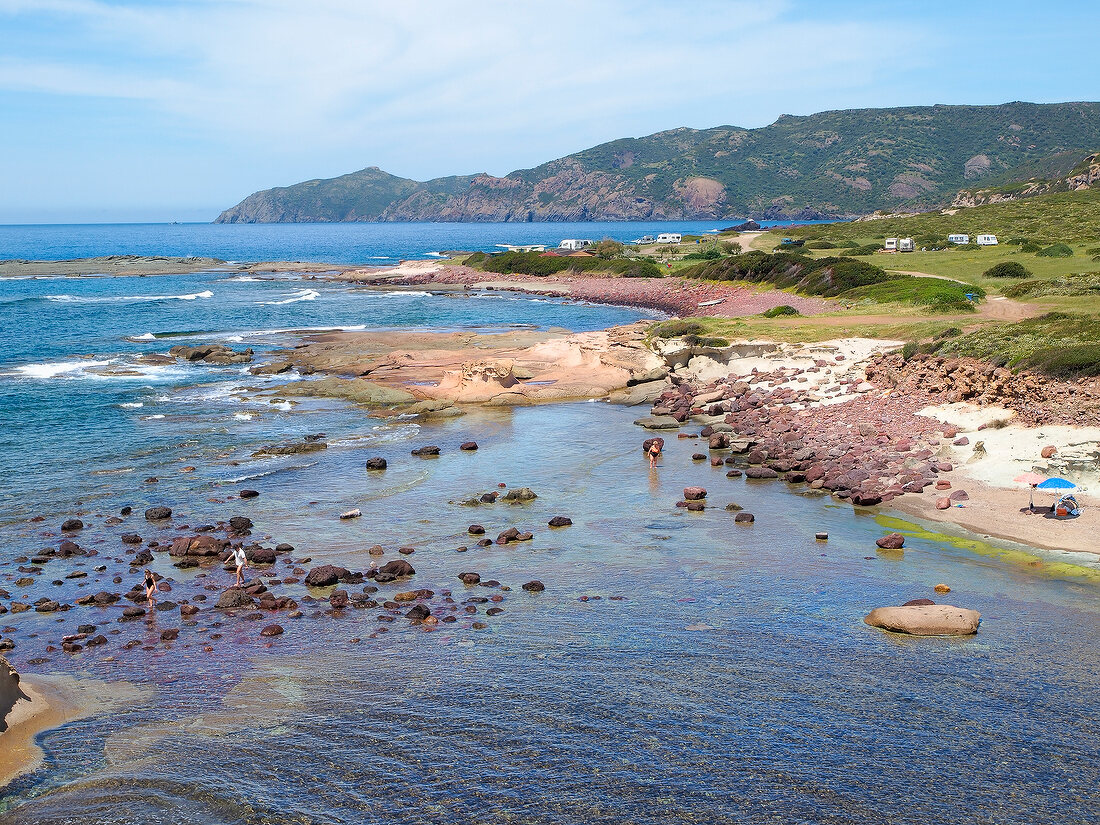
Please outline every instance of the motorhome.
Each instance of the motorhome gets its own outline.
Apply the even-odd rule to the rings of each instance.
[[[682,235],[679,233],[660,233],[657,237],[655,242],[659,244],[681,244]]]
[[[884,242],[884,249],[889,252],[896,252],[898,248],[898,238],[886,238]]]
[[[903,238],[898,240],[897,249],[900,252],[914,252],[914,242],[912,238]]]
[[[998,245],[998,241],[996,235],[985,234],[976,236],[976,243],[980,246],[993,246]]]
[[[592,245],[592,241],[587,239],[563,239],[558,246],[558,249],[571,250],[573,251],[580,250]]]
[[[948,241],[953,244],[963,244],[961,245],[969,244],[970,240],[970,236],[967,234],[948,234]]]

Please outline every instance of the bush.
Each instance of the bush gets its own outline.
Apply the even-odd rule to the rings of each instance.
[[[819,240],[817,241],[810,241],[806,243],[805,247],[812,249],[831,249],[836,248],[836,244],[823,240]]]
[[[723,241],[719,243],[719,247],[727,254],[740,254],[742,251],[742,247],[740,243],[732,241]]]
[[[919,347],[917,341],[909,341],[904,344],[901,353],[904,361],[909,361],[917,352]]]
[[[1059,379],[1072,379],[1100,375],[1100,344],[1089,343],[1072,346],[1061,346],[1039,349],[1018,364],[1022,367],[1039,371]]]
[[[1073,251],[1071,247],[1063,243],[1056,243],[1035,253],[1037,256],[1046,257],[1053,257],[1058,258],[1069,257],[1073,255]]]
[[[771,318],[789,316],[799,316],[800,312],[795,307],[788,305],[780,305],[771,308],[761,313],[762,317]]]
[[[889,273],[868,263],[844,257],[824,257],[816,260],[788,253],[751,252],[736,256],[698,264],[680,272],[684,277],[723,281],[745,281],[771,284],[779,288],[791,288],[805,293],[830,297],[860,286],[911,277],[900,273]]]
[[[605,259],[610,259],[617,258],[622,256],[625,248],[623,244],[612,239],[608,238],[604,238],[594,246],[593,251],[596,256]]]
[[[1020,251],[1026,253],[1037,253],[1041,251],[1043,247],[1039,244],[1031,241],[1027,241],[1021,245]]]
[[[841,248],[848,249],[859,248],[861,245],[857,242],[853,240],[849,240],[845,241],[841,241],[836,243],[836,248]]]
[[[949,327],[937,333],[932,338],[937,341],[959,336],[963,334],[962,330],[957,327]]]
[[[857,288],[844,293],[841,297],[847,299],[864,299],[882,303],[893,302],[925,307],[934,312],[975,312],[975,304],[966,297],[969,292],[980,300],[986,294],[980,288],[945,279],[906,276],[898,279]]]
[[[1034,298],[1054,295],[1067,296],[1096,295],[1100,292],[1100,272],[1073,274],[1058,278],[1028,280],[1015,284],[1002,291],[1006,298]]]
[[[997,264],[987,270],[983,273],[985,277],[996,278],[1029,278],[1033,274],[1021,264],[1015,261],[1006,261]]]
[[[697,336],[705,332],[703,325],[694,321],[679,319],[673,319],[656,324],[651,327],[652,334],[660,338],[667,339],[692,335]]]
[[[721,253],[716,248],[712,248],[701,252],[693,252],[684,256],[684,260],[714,260],[722,257]]]
[[[1086,249],[1085,254],[1091,256],[1100,255],[1100,247],[1094,247]]]
[[[729,340],[719,337],[704,337],[694,334],[687,334],[682,337],[685,343],[692,346],[701,346],[719,348],[723,348],[729,346]]]
[[[546,276],[570,270],[581,272],[603,271],[627,277],[663,277],[661,269],[651,261],[636,259],[625,259],[608,261],[592,257],[577,258],[550,256],[535,252],[519,252],[509,251],[493,255],[476,254],[483,256],[475,261],[475,254],[467,259],[467,264],[489,272],[504,274],[527,274],[537,276]]]

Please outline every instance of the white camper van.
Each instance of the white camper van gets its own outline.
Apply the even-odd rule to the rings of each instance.
[[[592,245],[592,241],[585,239],[565,239],[560,242],[558,249],[571,250],[573,251],[580,250]]]
[[[981,246],[993,246],[998,245],[998,241],[996,235],[985,234],[976,236],[976,243]]]
[[[682,237],[681,233],[662,233],[657,236],[656,241],[657,244],[680,244]]]
[[[889,252],[896,252],[898,248],[898,238],[886,238],[884,242],[884,249]]]
[[[914,252],[914,242],[912,238],[903,238],[898,240],[897,246],[898,252]]]
[[[963,244],[961,245],[969,244],[970,240],[970,236],[967,234],[948,234],[948,241],[953,244]]]

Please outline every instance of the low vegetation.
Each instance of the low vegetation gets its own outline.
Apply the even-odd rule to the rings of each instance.
[[[898,303],[924,307],[933,312],[974,312],[978,302],[986,296],[981,288],[939,278],[909,277],[856,288],[841,294],[841,299],[869,300],[879,303]],[[968,294],[973,296],[974,300],[967,298]]]
[[[1042,316],[1011,324],[988,325],[970,333],[934,342],[929,350],[944,355],[970,356],[1015,369],[1030,369],[1063,379],[1100,375],[1100,316],[1061,313],[1049,313]]]
[[[984,277],[993,278],[1027,278],[1031,277],[1032,273],[1020,263],[1016,261],[1005,261],[992,266],[984,272]]]
[[[597,257],[578,257],[547,256],[541,253],[509,251],[492,255],[478,252],[471,255],[465,261],[466,265],[483,271],[501,274],[525,274],[537,276],[547,276],[567,271],[578,272],[604,272],[625,277],[663,277],[663,272],[657,264],[649,260],[633,258],[624,258],[609,260]]]
[[[721,281],[742,281],[770,284],[777,287],[790,289],[807,294],[834,297],[857,287],[910,277],[900,273],[889,273],[871,264],[845,257],[830,257],[814,259],[785,252],[772,254],[761,252],[752,252],[702,263],[681,271],[684,277]]]
[[[1056,243],[1048,247],[1038,250],[1035,254],[1041,257],[1049,257],[1060,258],[1071,257],[1073,254],[1073,249],[1069,246],[1063,243]]]
[[[1026,280],[1008,287],[1002,291],[1006,297],[1016,299],[1032,299],[1050,296],[1100,296],[1100,271],[1066,276],[1059,278]]]
[[[770,318],[796,316],[802,314],[795,307],[788,305],[780,305],[771,308],[761,313],[761,317]]]

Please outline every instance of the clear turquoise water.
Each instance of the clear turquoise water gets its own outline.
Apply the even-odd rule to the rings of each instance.
[[[272,587],[303,601],[303,619],[278,618],[287,632],[264,648],[256,621],[203,612],[189,625],[173,612],[119,625],[119,608],[0,615],[0,633],[17,641],[11,661],[24,670],[140,684],[149,693],[42,736],[47,765],[0,792],[0,821],[16,823],[517,822],[1094,823],[1100,800],[1100,602],[1096,586],[981,556],[935,537],[909,539],[904,554],[878,554],[873,541],[885,531],[875,517],[779,482],[750,482],[690,461],[698,442],[671,438],[661,468],[650,472],[632,410],[594,403],[479,411],[438,424],[381,420],[329,401],[283,408],[240,398],[232,388],[263,385],[236,370],[186,366],[125,377],[95,377],[80,356],[121,366],[190,337],[127,338],[202,330],[197,340],[240,340],[263,350],[294,339],[278,330],[307,326],[439,326],[499,329],[515,322],[588,329],[637,318],[633,311],[501,297],[375,297],[336,286],[238,281],[209,274],[173,278],[0,282],[0,502],[0,588],[67,601],[99,589],[126,590],[135,579],[121,559],[120,531],[163,541],[198,523],[248,514],[256,537],[295,544],[294,557],[364,569],[370,545],[415,547],[413,586],[482,597],[499,591],[461,586],[457,574],[473,570],[507,584],[501,616],[468,615],[431,633],[396,622],[380,636],[379,609],[317,615],[301,583]],[[937,581],[951,584],[950,602],[982,611],[982,630],[970,639],[909,639],[883,634],[861,623],[869,608],[929,595]],[[59,521],[77,513],[88,525],[77,540],[98,556],[51,562],[33,588],[16,588],[14,557],[57,542]],[[314,432],[328,432],[330,450],[292,458],[251,458],[256,445]],[[153,569],[171,578],[173,599],[230,581],[221,571],[179,571],[158,553]],[[527,505],[470,508],[455,503],[499,484],[532,487],[540,497]],[[535,532],[533,542],[457,552],[475,521],[493,535],[511,525]],[[109,645],[76,656],[44,648],[88,621],[99,625]],[[176,509],[173,527],[157,528],[136,515],[113,527],[104,520],[127,504],[138,513],[156,503]],[[675,508],[683,486],[702,483],[714,507],[699,515]],[[758,517],[754,526],[737,527],[723,505],[736,501]],[[440,444],[442,457],[426,462],[408,453],[421,444]],[[385,474],[367,474],[362,462],[377,454],[391,462]],[[574,527],[550,531],[545,522],[557,513],[572,517]],[[532,577],[546,582],[543,594],[518,589]],[[179,641],[163,645],[160,630],[179,626]],[[365,515],[349,523],[335,517],[353,506]],[[235,497],[245,485],[262,493],[246,503]],[[307,287],[319,297],[281,304]],[[475,454],[456,450],[471,437],[482,446]]]

